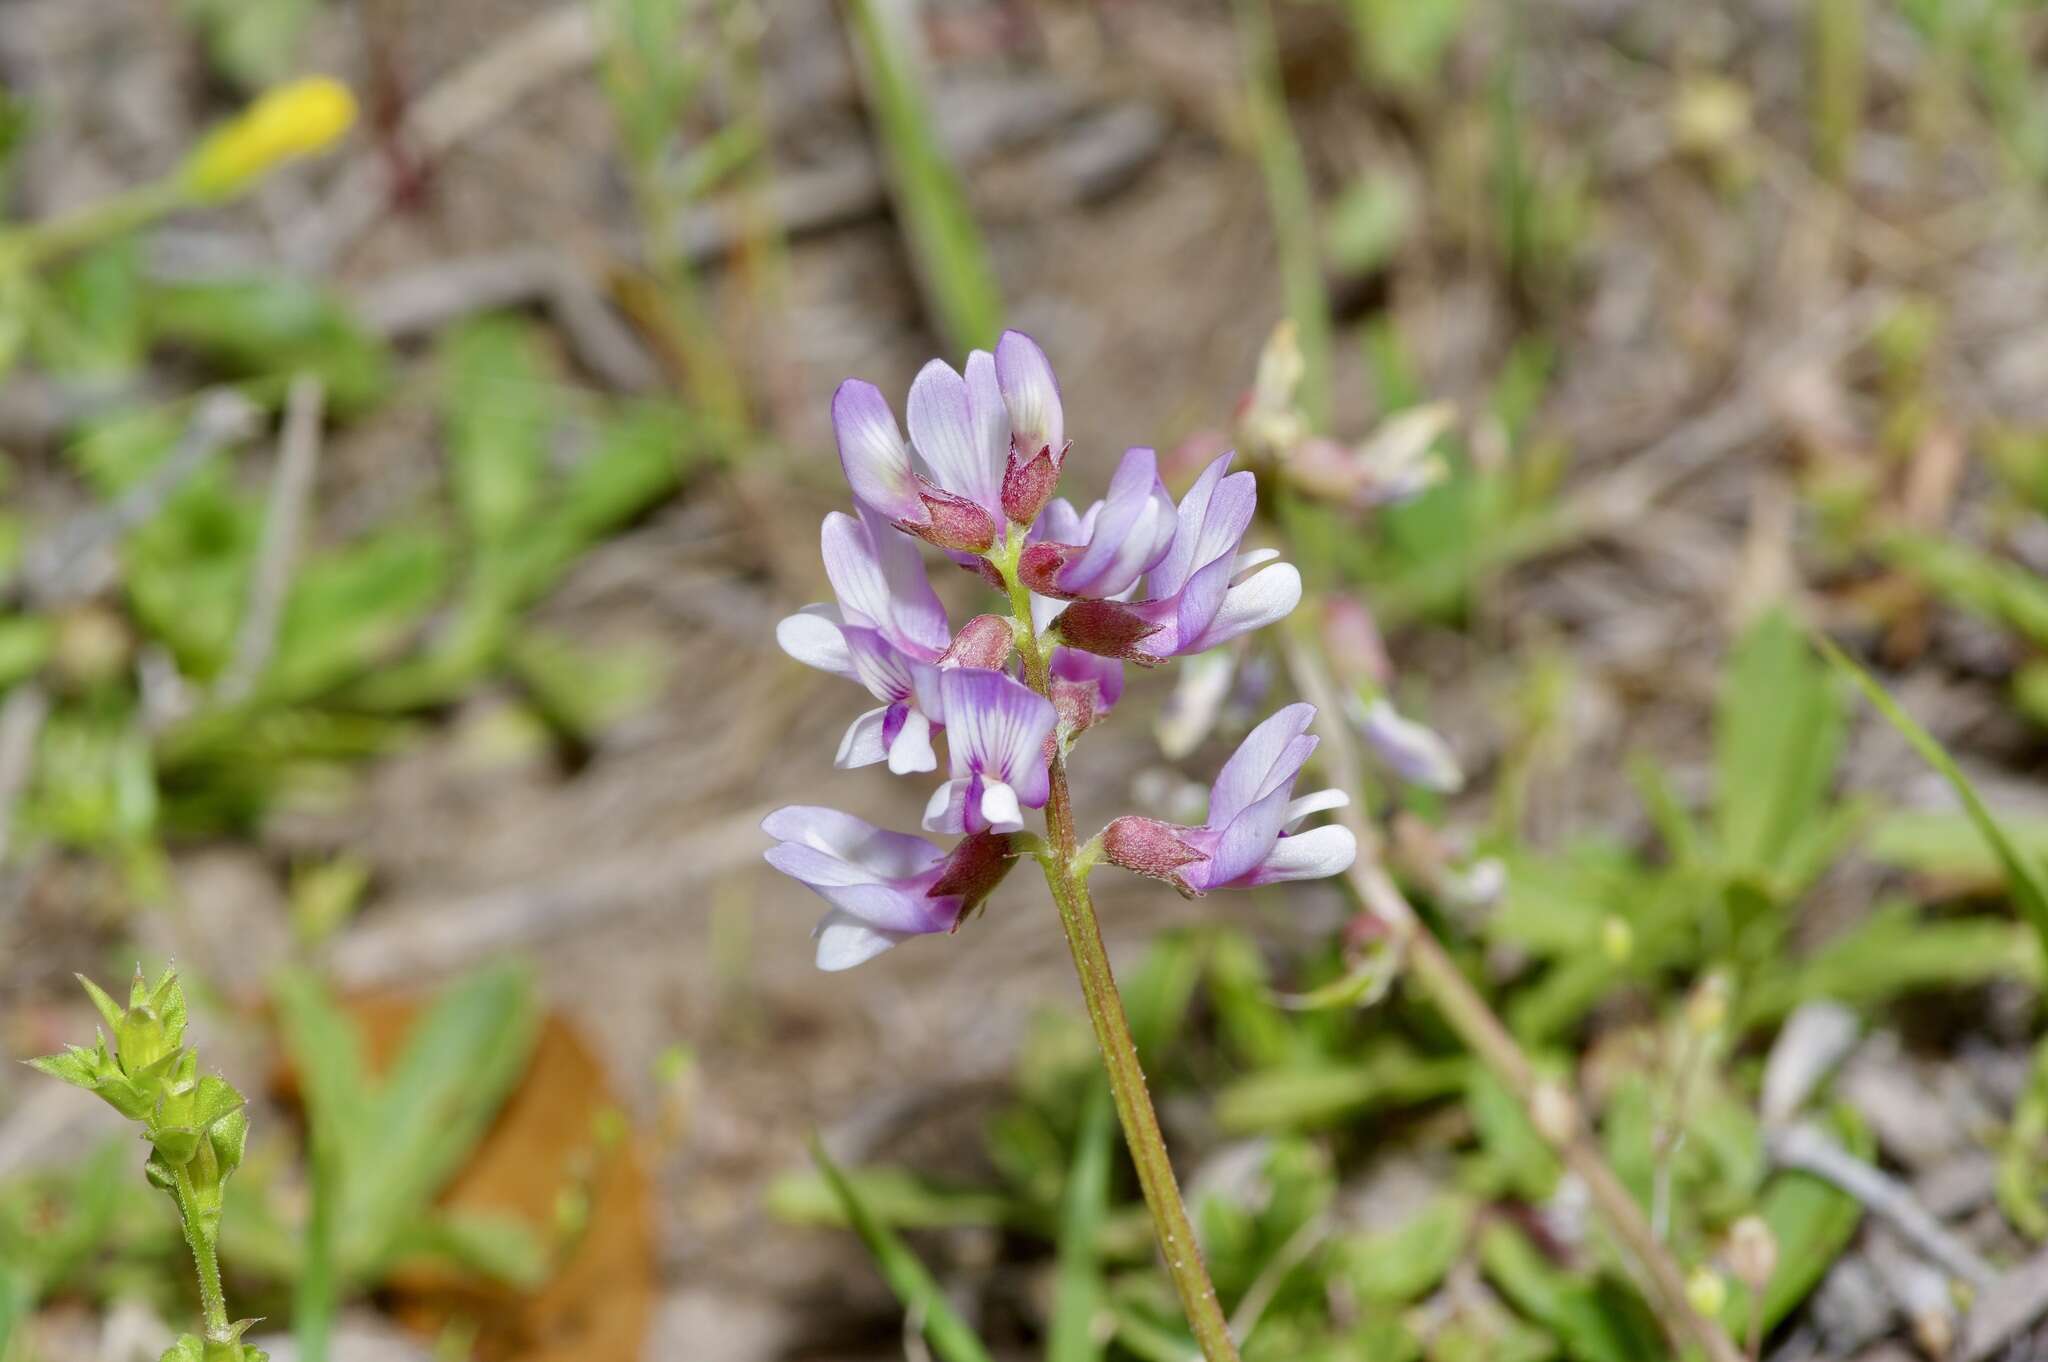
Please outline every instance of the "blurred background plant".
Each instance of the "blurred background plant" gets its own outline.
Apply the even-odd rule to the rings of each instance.
[[[810,974],[801,907],[758,865],[760,813],[841,778],[769,754],[823,746],[847,719],[772,648],[772,620],[816,595],[816,520],[838,505],[825,399],[848,373],[897,389],[921,361],[1026,328],[1069,384],[1069,494],[1093,495],[1123,444],[1156,444],[1174,488],[1234,444],[1309,595],[1284,630],[1133,685],[1086,811],[1198,818],[1190,776],[1319,674],[1362,760],[1344,771],[1380,856],[1353,885],[1262,891],[1248,907],[1104,885],[1105,928],[1217,1284],[1248,1358],[1625,1359],[1670,1355],[1655,1300],[1558,1138],[1578,1120],[1703,1309],[1753,1353],[1794,1358],[1990,1357],[2038,1352],[2048,1205],[2048,1057],[2040,1023],[2048,827],[2048,413],[2042,367],[2043,8],[2027,0],[1602,5],[1451,0],[571,2],[13,0],[0,54],[0,1035],[25,1059],[93,1024],[68,977],[179,959],[199,1043],[248,1101],[255,1132],[224,1209],[219,1249],[231,1295],[277,1358],[937,1358],[1184,1359],[1189,1349],[1113,1132],[1052,920],[1013,892],[951,939],[912,944],[849,981]],[[197,1310],[180,1223],[114,1116],[24,1070],[0,1076],[0,1359],[154,1358]],[[1485,1001],[1526,1076],[1473,1049],[1447,979]],[[1435,976],[1375,896],[1392,887],[1442,946]]]

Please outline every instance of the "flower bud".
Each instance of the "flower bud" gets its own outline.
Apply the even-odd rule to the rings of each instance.
[[[956,635],[937,663],[941,668],[963,666],[999,671],[1007,661],[1015,645],[1015,631],[1010,619],[992,614],[983,614],[970,619]]]
[[[1730,1229],[1726,1249],[1728,1263],[1737,1278],[1754,1293],[1762,1293],[1774,1276],[1778,1258],[1778,1243],[1770,1227],[1761,1217],[1752,1214],[1739,1218]]]
[[[1125,815],[1114,820],[1103,830],[1102,843],[1104,860],[1128,870],[1173,884],[1185,894],[1193,894],[1178,872],[1189,865],[1207,859],[1206,854],[1184,840],[1181,834],[1187,830],[1158,820],[1135,815]]]
[[[1139,649],[1138,644],[1161,629],[1124,604],[1103,600],[1084,600],[1071,603],[1054,622],[1052,628],[1061,643],[1085,652],[1133,661],[1145,666],[1155,665],[1162,659]]]
[[[1702,1265],[1691,1273],[1686,1284],[1686,1299],[1696,1313],[1710,1319],[1718,1318],[1727,1305],[1728,1295],[1726,1283],[1720,1275],[1710,1267]]]
[[[978,504],[967,498],[921,483],[917,495],[928,517],[924,523],[902,520],[895,522],[897,527],[944,550],[965,552],[979,555],[988,553],[995,545],[998,528],[992,516]]]
[[[1014,524],[1028,526],[1035,522],[1056,489],[1065,457],[1072,442],[1065,443],[1056,454],[1050,445],[1042,445],[1028,458],[1013,440],[1002,483],[1001,496],[1005,516]]]
[[[1018,576],[1025,586],[1036,594],[1057,599],[1077,599],[1058,585],[1058,576],[1069,560],[1085,551],[1082,546],[1040,541],[1027,547],[1019,557]]]
[[[324,151],[347,132],[356,118],[356,103],[348,87],[329,77],[314,77],[289,83],[263,94],[239,116],[209,134],[188,158],[182,173],[183,182],[194,195],[207,200],[229,197],[287,161]]]

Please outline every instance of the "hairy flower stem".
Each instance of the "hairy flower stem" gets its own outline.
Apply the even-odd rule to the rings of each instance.
[[[1237,1362],[1239,1355],[1210,1278],[1164,1141],[1085,880],[1085,867],[1075,828],[1063,749],[1056,740],[1049,767],[1050,793],[1046,813],[1049,846],[1040,858],[1074,962],[1126,1141],[1170,1276],[1206,1362]],[[1016,576],[1016,556],[1021,547],[1021,534],[991,557],[1008,586],[1027,683],[1042,696],[1050,692],[1049,657],[1031,624],[1030,595]]]
[[[1364,907],[1386,926],[1405,957],[1407,974],[1421,987],[1456,1034],[1515,1096],[1544,1140],[1585,1185],[1599,1215],[1640,1270],[1659,1319],[1680,1354],[1690,1340],[1710,1362],[1742,1362],[1742,1354],[1719,1324],[1691,1308],[1683,1272],[1654,1232],[1639,1203],[1606,1162],[1575,1103],[1543,1092],[1544,1086],[1523,1050],[1380,865],[1377,834],[1355,801],[1336,814],[1357,838],[1359,853],[1346,878]],[[1336,786],[1354,793],[1361,789],[1359,757],[1344,719],[1345,705],[1324,660],[1314,646],[1297,637],[1288,643],[1287,660],[1298,689],[1318,710],[1318,726]]]
[[[215,1231],[207,1222],[207,1217],[197,1203],[198,1193],[186,1171],[181,1169],[176,1175],[176,1197],[187,1243],[193,1256],[203,1311],[206,1336],[210,1341],[225,1342],[233,1340],[218,1262]]]

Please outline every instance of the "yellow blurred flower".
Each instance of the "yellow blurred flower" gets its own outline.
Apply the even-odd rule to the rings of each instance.
[[[347,85],[328,77],[309,77],[266,91],[239,116],[210,133],[188,158],[182,178],[189,191],[203,198],[225,198],[288,160],[325,151],[348,131],[356,118],[357,104]]]

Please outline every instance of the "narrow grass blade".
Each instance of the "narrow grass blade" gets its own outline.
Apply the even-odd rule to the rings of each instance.
[[[886,1281],[913,1318],[921,1321],[922,1334],[942,1362],[992,1362],[985,1345],[953,1309],[936,1282],[900,1238],[878,1221],[816,1137],[809,1142],[812,1157],[837,1197],[849,1221],[874,1258]]]
[[[1096,1249],[1097,1239],[1107,1215],[1114,1129],[1113,1112],[1108,1086],[1099,1083],[1091,1089],[1082,1117],[1076,1148],[1064,1194],[1057,1248],[1057,1272],[1047,1362],[1095,1362],[1103,1356],[1095,1325],[1106,1306],[1106,1289]]]
[[[906,36],[893,24],[883,0],[851,0],[846,8],[868,106],[887,166],[893,198],[914,268],[936,322],[955,351],[992,347],[1003,320],[1001,292],[961,182],[936,133],[936,123],[924,95]]]
[[[1977,830],[2005,870],[2011,894],[2042,941],[2044,953],[2048,953],[2048,868],[2029,858],[2015,845],[1964,773],[1937,740],[1908,715],[1875,679],[1825,637],[1816,636],[1816,645],[1836,668],[1846,675],[1917,753],[1951,785]]]
[[[1237,0],[1235,7],[1239,40],[1246,65],[1246,90],[1252,136],[1264,179],[1278,248],[1288,315],[1294,321],[1305,365],[1300,391],[1301,403],[1317,429],[1328,421],[1332,340],[1328,302],[1325,294],[1313,192],[1302,152],[1288,118],[1268,0]]]

